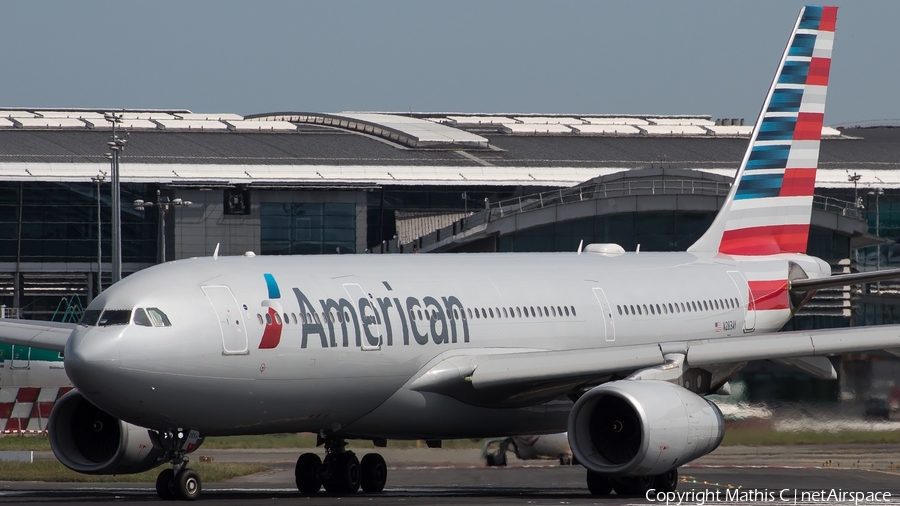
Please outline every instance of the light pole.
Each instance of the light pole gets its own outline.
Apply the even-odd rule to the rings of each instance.
[[[875,195],[875,201],[876,223],[875,222],[876,234],[880,239],[880,218],[879,197],[884,194],[883,188],[878,187],[868,191],[868,195]],[[876,270],[880,270],[880,251],[881,241],[876,246]],[[880,281],[879,280],[876,284],[879,295],[881,293],[880,286]]]
[[[133,204],[134,208],[142,211],[155,206],[159,210],[158,241],[158,262],[162,263],[166,262],[166,250],[165,215],[172,207],[189,206],[193,205],[191,201],[185,201],[179,198],[170,199],[166,196],[161,196],[161,192],[157,188],[157,198],[156,202],[146,202],[142,200],[135,200]]]
[[[102,231],[101,208],[100,186],[105,180],[105,175],[101,175],[90,178],[97,185],[97,292],[98,294],[103,291],[102,284]]]
[[[121,230],[121,195],[119,165],[120,152],[124,151],[127,140],[119,138],[116,131],[117,124],[122,121],[122,114],[108,113],[103,117],[112,124],[112,138],[107,144],[112,153],[111,164],[111,204],[112,216],[111,220],[112,230],[111,252],[112,276],[112,284],[122,279]]]

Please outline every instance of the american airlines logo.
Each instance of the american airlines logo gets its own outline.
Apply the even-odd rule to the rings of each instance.
[[[402,301],[400,297],[374,297],[355,284],[344,285],[345,291],[351,292],[353,287],[360,292],[358,297],[319,299],[315,302],[296,286],[292,291],[297,301],[302,321],[301,348],[307,348],[310,342],[318,342],[322,348],[345,347],[363,347],[392,346],[396,344],[409,345],[413,343],[421,345],[469,342],[469,329],[463,306],[456,296],[425,296],[420,298],[409,296]],[[270,297],[261,303],[269,312],[259,349],[272,349],[279,345],[283,330],[280,315],[284,313],[280,299],[280,291],[272,274],[264,274]],[[386,284],[389,292],[393,290]]]

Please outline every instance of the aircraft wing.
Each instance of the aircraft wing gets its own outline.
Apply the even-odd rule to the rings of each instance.
[[[666,364],[665,355],[675,353],[685,354],[686,367],[702,367],[706,365],[777,359],[789,364],[801,366],[808,363],[808,368],[815,369],[816,361],[810,358],[854,352],[899,349],[900,345],[900,325],[879,326],[785,332],[689,341],[562,351],[532,351],[517,353],[504,352],[479,355],[452,356],[436,364],[412,382],[410,388],[415,391],[440,393],[477,405],[527,405],[578,392],[584,388],[612,379],[623,378],[638,370]]]
[[[66,323],[43,321],[6,319],[0,319],[0,342],[9,344],[27,346],[55,351],[64,352],[65,346],[69,336],[76,325],[75,323]]]

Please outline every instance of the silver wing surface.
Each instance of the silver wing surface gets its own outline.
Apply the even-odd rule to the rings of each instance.
[[[64,352],[66,343],[70,334],[77,324],[44,321],[0,319],[0,342],[16,345],[26,346],[61,352]]]
[[[410,388],[417,391],[441,393],[475,405],[527,405],[579,392],[585,388],[613,379],[621,379],[639,370],[666,364],[666,354],[684,354],[686,367],[699,367],[762,360],[776,360],[822,378],[834,377],[830,367],[823,365],[824,360],[814,358],[853,352],[884,350],[892,351],[900,348],[900,325],[879,326],[756,334],[748,336],[591,349],[453,356],[439,362],[412,381]]]

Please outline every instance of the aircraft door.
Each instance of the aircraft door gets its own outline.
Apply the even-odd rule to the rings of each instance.
[[[603,290],[598,287],[593,288],[593,292],[600,306],[604,325],[603,330],[605,341],[610,342],[615,342],[615,323],[611,307]]]
[[[743,332],[751,332],[755,329],[756,317],[756,311],[755,302],[749,289],[749,285],[746,279],[740,271],[728,271],[728,274],[735,285],[738,293],[738,297],[745,309],[745,316]]]
[[[350,300],[358,311],[359,315],[361,330],[361,349],[367,351],[380,350],[383,340],[382,322],[379,314],[377,310],[375,299],[369,294],[358,284],[352,283],[342,285],[348,295]],[[375,343],[371,343],[374,339]]]
[[[10,363],[10,369],[26,369],[30,368],[30,356],[31,348],[26,346],[18,345],[12,345],[12,355]]]
[[[223,355],[249,354],[248,339],[245,327],[246,322],[242,322],[241,313],[231,290],[226,286],[219,285],[215,286],[203,286],[202,288],[216,313],[222,337],[223,349]]]

